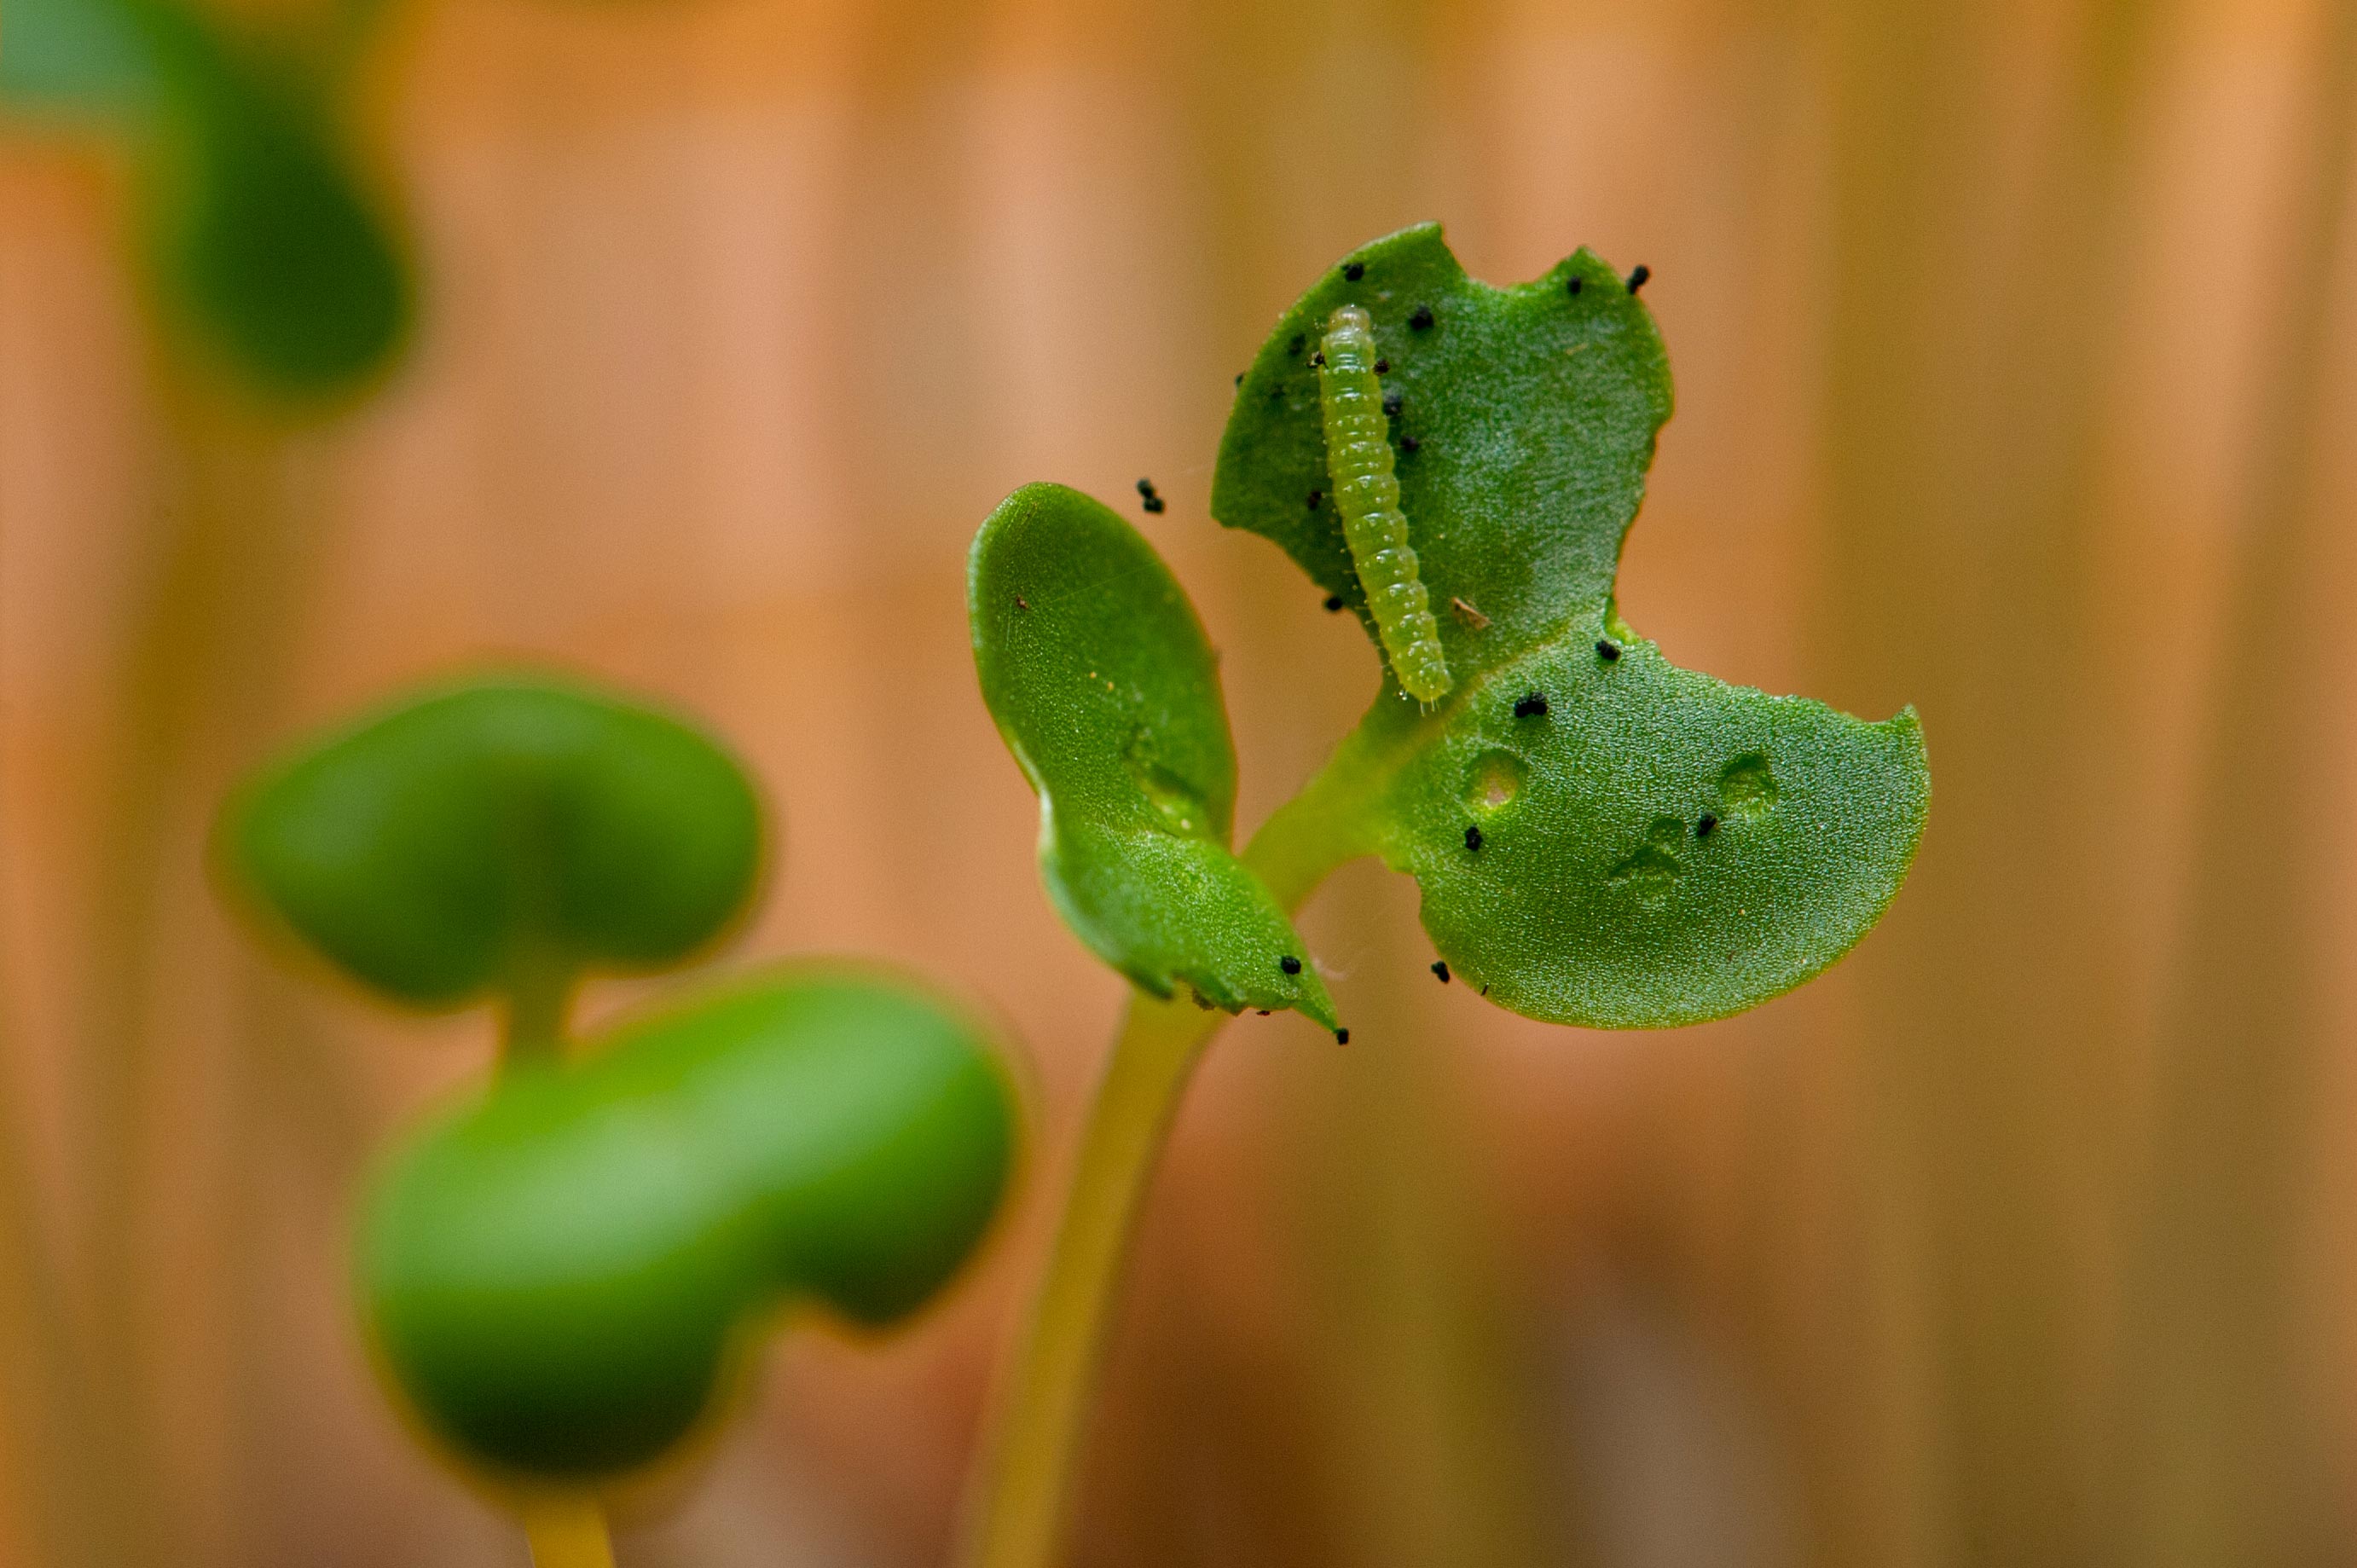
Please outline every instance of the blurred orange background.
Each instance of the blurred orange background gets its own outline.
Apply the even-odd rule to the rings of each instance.
[[[974,693],[962,605],[965,542],[1007,490],[1053,478],[1131,506],[1142,474],[1172,503],[1140,523],[1190,587],[1222,652],[1250,825],[1302,782],[1373,693],[1377,660],[1266,542],[1213,526],[1203,503],[1232,385],[1268,324],[1335,255],[1407,221],[1437,217],[1476,276],[1517,282],[1582,244],[1652,280],[1680,400],[1624,562],[1621,612],[1681,663],[1876,716],[1920,706],[1937,791],[1921,862],[1885,924],[1827,978],[1738,1020],[1663,1035],[1600,1036],[1530,1025],[1431,979],[1409,882],[1360,865],[1311,904],[1305,928],[1354,1026],[1347,1050],[1296,1019],[1243,1019],[1211,1055],[1151,1204],[1092,1448],[1075,1563],[1619,1568],[2327,1563],[2357,1558],[2357,1098],[2352,598],[2352,142],[2357,22],[2345,0],[1254,4],[435,0],[396,13],[356,129],[402,199],[424,277],[420,333],[387,383],[339,417],[288,426],[238,411],[163,349],[124,253],[122,157],[103,140],[26,123],[0,131],[0,1062],[9,1143],[0,1201],[0,1562],[78,1562],[39,1522],[59,1452],[34,1412],[55,1400],[106,1412],[103,1498],[151,1516],[176,1564],[522,1564],[518,1531],[413,1445],[374,1386],[343,1292],[346,1207],[388,1131],[487,1064],[490,1018],[398,1019],[278,968],[228,924],[202,865],[208,818],[228,782],[290,736],[418,677],[490,657],[554,660],[683,704],[729,736],[762,777],[785,847],[762,917],[720,963],[818,949],[892,955],[946,977],[1003,1016],[1035,1079],[1037,1153],[1015,1221],[950,1302],[887,1344],[791,1333],[699,1484],[623,1529],[624,1568],[941,1562],[990,1377],[1038,1262],[1060,1166],[1123,991],[1056,923],[1032,873],[1036,808]],[[91,1346],[96,1387],[57,1389],[57,1334]]]

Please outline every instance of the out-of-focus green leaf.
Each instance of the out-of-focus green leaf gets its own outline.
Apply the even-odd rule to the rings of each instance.
[[[760,858],[759,805],[745,773],[715,741],[667,715],[560,681],[507,678],[476,681],[401,704],[275,767],[240,794],[223,815],[223,868],[249,900],[360,980],[413,1006],[455,1007],[498,990],[512,994],[585,970],[652,970],[679,961],[716,935],[747,905]]]
[[[1422,885],[1426,927],[1456,971],[1502,1004],[1540,1019],[1599,1026],[1667,1026],[1734,1013],[1790,989],[1840,956],[1878,920],[1910,864],[1929,800],[1921,730],[1911,712],[1871,725],[1802,699],[1774,698],[1676,668],[1620,621],[1611,595],[1621,541],[1639,507],[1657,432],[1673,407],[1666,359],[1650,317],[1612,270],[1584,251],[1533,283],[1500,290],[1468,278],[1432,224],[1378,240],[1339,263],[1279,321],[1239,389],[1215,474],[1211,510],[1222,522],[1266,535],[1367,618],[1339,519],[1309,496],[1328,488],[1317,379],[1307,360],[1332,310],[1348,302],[1371,312],[1391,394],[1402,502],[1457,685],[1427,713],[1386,673],[1377,702],[1334,766],[1357,770],[1367,839]]]
[[[9,0],[0,17],[0,104],[45,113],[123,117],[152,107],[156,93],[152,53],[135,20],[120,0]]]
[[[199,351],[221,360],[265,397],[297,403],[347,395],[387,367],[409,332],[414,301],[407,265],[390,221],[361,183],[320,102],[287,74],[175,0],[121,0],[145,16],[161,73],[160,108],[144,155],[143,226],[159,294],[172,306]]]
[[[362,1225],[358,1284],[383,1362],[432,1431],[479,1464],[525,1478],[582,1480],[630,1472],[662,1457],[713,1408],[728,1366],[786,1303],[807,1300],[864,1325],[899,1319],[932,1296],[967,1258],[996,1212],[1015,1147],[1014,1108],[1006,1078],[981,1031],[908,981],[877,971],[810,968],[754,982],[621,1028],[578,1065],[522,1064],[486,1094],[430,1122],[393,1155],[374,1187]]]
[[[185,345],[268,400],[296,405],[345,397],[383,371],[411,331],[414,290],[401,241],[381,201],[366,188],[341,143],[322,91],[253,40],[234,34],[183,0],[12,0],[0,29],[0,99],[50,112],[72,109],[119,122],[139,150],[141,230],[155,293]]]
[[[1284,912],[1261,881],[1231,853],[1236,765],[1213,652],[1188,598],[1150,545],[1110,509],[1070,489],[1039,483],[1016,492],[995,511],[974,541],[969,568],[969,615],[982,693],[1006,740],[1041,799],[1041,874],[1060,914],[1094,952],[1148,992],[1167,997],[1181,985],[1220,1008],[1296,1008],[1333,1027],[1333,1006]]]

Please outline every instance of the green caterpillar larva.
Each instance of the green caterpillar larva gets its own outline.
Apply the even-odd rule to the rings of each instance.
[[[1421,703],[1434,703],[1453,684],[1399,499],[1370,316],[1358,306],[1343,306],[1331,313],[1321,342],[1320,400],[1329,482],[1354,566],[1385,653],[1403,689]]]

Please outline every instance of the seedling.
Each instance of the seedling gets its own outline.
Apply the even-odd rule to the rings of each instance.
[[[663,970],[705,948],[748,909],[762,856],[759,803],[741,769],[717,745],[670,716],[564,682],[516,677],[475,681],[413,699],[269,768],[228,806],[220,827],[220,865],[247,913],[380,996],[421,1011],[492,1003],[505,1014],[503,1060],[490,1086],[425,1120],[383,1159],[361,1207],[354,1283],[381,1368],[428,1441],[518,1509],[544,1568],[608,1563],[599,1498],[698,1451],[761,1335],[785,1306],[813,1306],[860,1326],[895,1323],[932,1297],[972,1251],[997,1208],[1014,1145],[1012,1095],[987,1038],[968,1017],[908,978],[871,966],[799,963],[660,1004],[585,1040],[567,1037],[569,1000],[585,975]]]
[[[1104,1321],[1126,1238],[1165,1129],[1200,1049],[1231,1013],[1291,1008],[1349,1038],[1287,914],[1338,865],[1371,854],[1417,880],[1438,974],[1527,1017],[1592,1027],[1672,1027],[1738,1013],[1799,985],[1841,956],[1879,918],[1910,865],[1930,799],[1923,740],[1912,709],[1878,724],[1677,668],[1617,614],[1617,560],[1673,399],[1665,353],[1638,287],[1584,250],[1534,283],[1500,290],[1469,279],[1429,224],[1371,243],[1326,274],[1274,328],[1238,386],[1212,483],[1212,515],[1279,544],[1337,607],[1357,613],[1383,666],[1375,704],[1318,776],[1232,854],[1235,763],[1212,651],[1183,591],[1145,540],[1105,506],[1061,486],[1027,486],[986,521],[971,553],[969,608],[982,693],[1040,800],[1042,880],[1074,933],[1138,988],[1086,1125],[1064,1220],[1001,1414],[967,1560],[980,1568],[1043,1568],[1053,1560]],[[1417,615],[1425,604],[1479,607],[1474,614]]]
[[[282,407],[339,402],[376,379],[409,334],[414,292],[408,258],[385,201],[367,186],[335,119],[372,5],[337,6],[348,31],[302,48],[294,38],[266,38],[186,0],[9,0],[7,48],[0,53],[0,106],[91,122],[122,135],[135,153],[138,243],[149,291],[172,341],[202,361],[223,367],[246,392]]]

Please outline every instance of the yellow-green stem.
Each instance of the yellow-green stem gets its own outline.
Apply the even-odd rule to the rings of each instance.
[[[104,1498],[104,1477],[96,1459],[85,1395],[82,1348],[74,1337],[56,1271],[44,1240],[27,1133],[13,1079],[0,1086],[0,1340],[17,1351],[0,1370],[6,1409],[0,1412],[16,1461],[13,1491],[28,1510],[27,1536],[43,1560],[58,1568],[95,1568],[122,1559]]]
[[[1135,993],[1091,1104],[1049,1259],[1000,1402],[959,1561],[968,1568],[1046,1568],[1054,1562],[1071,1509],[1075,1476],[1117,1288],[1146,1193],[1192,1069],[1228,1015],[1182,999],[1162,1000]],[[1357,785],[1365,778],[1347,743],[1334,763],[1264,826],[1243,856],[1289,910],[1336,866],[1370,848],[1361,836]]]
[[[581,1493],[536,1498],[518,1509],[535,1568],[613,1568],[614,1557],[603,1512],[594,1494]]]
[[[503,1001],[498,1070],[502,1072],[525,1062],[562,1061],[574,979],[572,968],[559,961],[535,957],[512,966]],[[613,1557],[603,1509],[594,1491],[530,1492],[512,1504],[527,1539],[534,1568],[613,1568]]]
[[[1086,1122],[1047,1273],[1036,1300],[986,1470],[991,1484],[964,1559],[974,1568],[1032,1568],[1051,1561],[1067,1513],[1073,1470],[1103,1352],[1109,1311],[1146,1190],[1192,1067],[1226,1015],[1136,993],[1110,1054]]]
[[[170,1468],[152,1397],[157,1351],[143,1316],[156,1282],[140,1249],[152,1186],[161,1051],[173,1032],[156,986],[167,944],[182,934],[168,922],[200,851],[186,835],[189,802],[217,800],[224,781],[212,770],[221,757],[247,758],[266,733],[282,689],[296,601],[317,540],[293,488],[297,441],[292,431],[224,398],[216,387],[167,365],[159,378],[160,400],[174,436],[175,488],[148,542],[153,575],[124,652],[123,699],[103,799],[79,1036],[83,1123],[76,1128],[81,1206],[75,1220],[86,1241],[81,1311],[86,1322],[84,1422],[95,1470],[84,1485],[107,1498],[100,1560],[123,1566],[190,1555],[189,1530],[158,1477]]]
[[[558,961],[522,964],[512,977],[503,1002],[500,1062],[502,1069],[522,1062],[551,1059],[562,1056],[575,976],[571,968]]]

